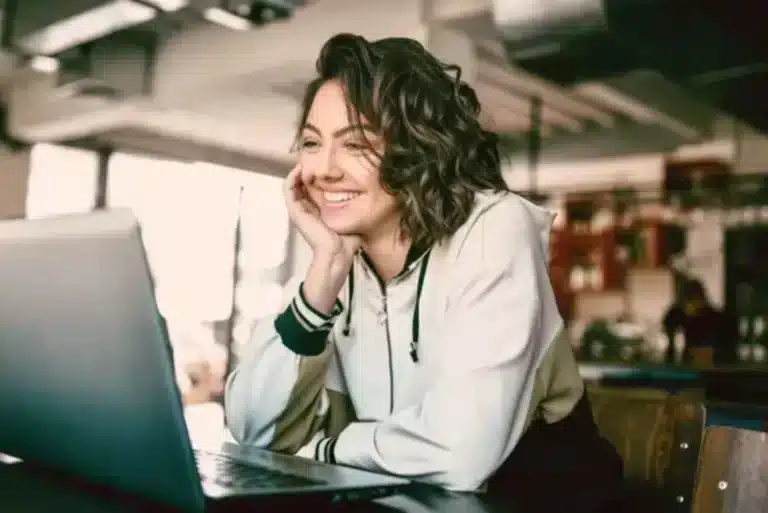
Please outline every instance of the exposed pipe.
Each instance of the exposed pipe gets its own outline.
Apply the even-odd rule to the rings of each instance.
[[[5,0],[2,13],[2,33],[0,43],[2,49],[11,52],[15,51],[14,38],[14,26],[17,15],[19,4],[21,0]]]
[[[530,111],[530,127],[528,139],[528,166],[530,177],[529,192],[535,195],[538,188],[537,175],[541,146],[542,99],[539,96],[531,98]]]

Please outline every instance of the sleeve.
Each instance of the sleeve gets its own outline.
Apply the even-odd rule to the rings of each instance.
[[[400,476],[457,491],[474,491],[481,487],[509,455],[522,434],[530,405],[538,362],[563,326],[549,282],[546,251],[531,215],[516,203],[492,206],[470,231],[454,267],[457,271],[451,287],[450,303],[440,337],[441,356],[427,383],[427,390],[421,402],[382,421],[351,424],[329,442],[331,458],[337,463]]]
[[[225,389],[225,412],[228,427],[234,439],[240,443],[287,453],[296,453],[320,433],[326,433],[328,425],[343,426],[347,423],[342,419],[351,417],[351,408],[343,390],[330,390],[325,387],[329,373],[338,372],[331,332],[334,322],[343,310],[341,302],[337,302],[330,316],[326,316],[312,308],[304,298],[301,285],[298,291],[283,312],[275,318],[260,323],[256,326],[235,370],[228,377]]]

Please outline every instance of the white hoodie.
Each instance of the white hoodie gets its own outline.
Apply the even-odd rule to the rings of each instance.
[[[398,276],[383,286],[362,255],[356,257],[350,277],[330,318],[322,315],[305,302],[300,288],[277,320],[259,324],[238,365],[227,381],[225,404],[229,428],[238,442],[395,475],[460,491],[478,490],[505,460],[535,417],[553,423],[566,417],[583,394],[584,387],[558,311],[548,276],[548,249],[552,214],[512,193],[478,194],[470,218],[451,238],[409,262]]]

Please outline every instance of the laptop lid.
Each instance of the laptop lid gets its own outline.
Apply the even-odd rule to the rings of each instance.
[[[153,288],[136,219],[129,211],[119,210],[30,221],[24,220],[0,222],[0,416],[0,452],[179,508],[200,512],[205,504],[184,419],[180,395],[176,383],[165,326],[157,310]]]

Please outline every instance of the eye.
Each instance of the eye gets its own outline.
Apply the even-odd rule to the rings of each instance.
[[[353,141],[349,141],[345,143],[345,147],[350,151],[359,152],[366,151],[369,149],[368,145],[362,142]]]
[[[308,150],[317,148],[320,144],[316,141],[312,140],[303,140],[299,142],[298,147],[299,150]]]

